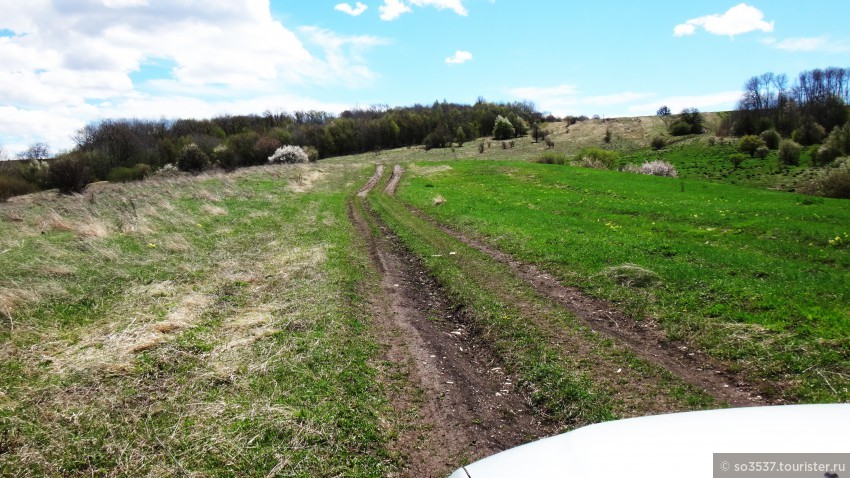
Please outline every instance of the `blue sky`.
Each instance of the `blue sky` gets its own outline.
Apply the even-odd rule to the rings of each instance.
[[[358,106],[430,104],[433,100],[472,103],[480,96],[492,101],[532,100],[539,109],[559,115],[629,116],[651,114],[664,103],[676,111],[688,106],[710,111],[731,109],[745,80],[768,71],[788,74],[792,80],[800,71],[831,66],[850,67],[849,2],[834,0],[805,3],[780,0],[681,2],[653,0],[592,2],[481,0],[363,0],[359,2],[275,0],[44,0],[29,2],[0,0],[0,145],[8,157],[37,141],[47,141],[54,152],[72,146],[72,133],[89,122],[108,117],[208,117],[220,114],[261,113],[266,110],[320,109],[335,112]]]

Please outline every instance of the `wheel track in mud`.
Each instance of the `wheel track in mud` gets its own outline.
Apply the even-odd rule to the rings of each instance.
[[[392,406],[411,421],[403,425],[390,448],[407,456],[408,467],[401,474],[412,477],[445,476],[454,469],[469,462],[555,432],[554,424],[544,424],[515,389],[516,380],[505,372],[499,361],[484,342],[471,332],[463,312],[455,308],[418,259],[409,252],[395,235],[368,207],[363,199],[378,183],[383,174],[383,167],[377,167],[376,172],[349,205],[349,215],[355,227],[366,241],[370,256],[381,275],[380,292],[372,297],[373,333],[384,349],[384,359],[414,387],[397,391],[389,387]],[[394,167],[393,175],[383,193],[392,195],[403,170]]]

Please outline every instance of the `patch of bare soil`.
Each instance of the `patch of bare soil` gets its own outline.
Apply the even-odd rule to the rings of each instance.
[[[462,312],[452,307],[440,288],[417,259],[403,247],[391,230],[379,222],[381,237],[372,237],[367,221],[353,204],[350,209],[351,220],[367,241],[371,255],[382,276],[380,293],[373,297],[374,333],[385,350],[385,358],[391,374],[404,376],[406,387],[388,386],[392,405],[405,420],[392,449],[406,456],[407,466],[401,475],[413,477],[445,476],[454,469],[467,463],[554,432],[551,426],[542,423],[515,389],[515,380],[505,372],[486,344],[472,333]]]
[[[390,196],[394,196],[402,176],[405,170],[399,165],[395,165],[393,169],[392,174],[386,186],[383,191],[386,194]]]
[[[508,265],[515,274],[533,287],[536,292],[555,301],[567,309],[595,331],[613,338],[627,347],[640,358],[659,365],[684,381],[696,387],[720,401],[733,406],[748,406],[763,405],[768,402],[759,394],[755,386],[741,381],[728,371],[728,367],[698,350],[693,350],[684,344],[668,340],[663,332],[654,321],[647,319],[637,321],[627,316],[606,301],[587,296],[579,288],[563,286],[556,278],[533,265],[521,261],[478,240],[445,226],[423,212],[411,207],[411,211],[463,243],[488,255],[498,262]]]
[[[375,172],[371,178],[361,187],[357,194],[357,196],[361,198],[365,198],[368,193],[373,189],[380,179],[383,174],[384,166],[382,165],[378,165]]]

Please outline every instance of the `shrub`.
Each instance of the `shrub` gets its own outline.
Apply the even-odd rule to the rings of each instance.
[[[592,147],[588,147],[579,151],[577,158],[580,165],[597,169],[612,169],[614,166],[618,158],[618,154],[613,151],[604,150],[600,148]]]
[[[218,165],[220,167],[226,171],[232,171],[239,167],[239,158],[232,149],[225,144],[220,144],[213,149],[213,159]]]
[[[802,149],[801,145],[792,140],[781,140],[778,150],[778,157],[781,163],[788,165],[794,165],[798,164]]]
[[[79,155],[66,155],[56,160],[51,164],[48,176],[50,184],[64,194],[81,193],[85,188],[88,183],[92,181],[93,176],[90,170],[84,163],[82,159]]]
[[[210,163],[208,157],[197,144],[192,143],[183,148],[178,158],[177,166],[181,171],[197,173],[203,171],[208,168]]]
[[[792,132],[792,139],[796,142],[803,146],[810,146],[821,142],[826,135],[824,128],[813,120],[810,119],[803,122],[801,126]]]
[[[659,150],[665,147],[666,145],[666,141],[664,137],[660,136],[656,136],[651,139],[650,146],[655,150]]]
[[[755,157],[762,159],[766,158],[769,154],[770,150],[767,146],[763,146],[758,148],[757,149],[755,153]]]
[[[258,139],[254,146],[255,154],[258,160],[264,157],[266,161],[270,156],[274,155],[276,151],[284,145],[278,139],[268,135],[264,135]]]
[[[286,145],[277,149],[268,159],[269,162],[278,163],[305,163],[309,161],[309,158],[306,152],[299,146]]]
[[[128,167],[121,167],[113,168],[107,175],[107,180],[110,182],[127,182],[143,180],[150,172],[150,167],[145,164],[138,164],[132,168]]]
[[[39,191],[38,186],[20,177],[0,175],[0,202],[4,202],[10,197],[33,193]]]
[[[546,146],[547,144],[547,149],[553,149],[555,145],[554,141],[551,139],[547,137],[545,139]]]
[[[765,144],[769,149],[773,150],[777,149],[781,140],[780,134],[774,129],[769,129],[762,132],[759,137]]]
[[[609,126],[608,128],[607,126],[605,134],[603,138],[604,142],[609,144],[612,138],[612,134]]]
[[[562,153],[549,152],[545,152],[539,156],[535,160],[536,163],[546,164],[550,164],[563,165],[567,163],[567,159],[566,155]]]
[[[319,150],[312,146],[304,146],[302,148],[307,155],[309,163],[310,162],[314,162],[318,161],[319,157]]]
[[[678,178],[678,173],[675,167],[671,164],[665,161],[659,160],[648,162],[641,164],[640,171],[641,174]]]
[[[518,137],[527,135],[529,132],[529,127],[527,123],[522,117],[514,116],[510,121],[513,126],[515,131],[513,137]]]
[[[732,164],[734,169],[738,169],[741,163],[745,161],[746,157],[744,154],[740,153],[734,153],[729,156],[729,160]]]
[[[827,197],[850,199],[850,169],[843,168],[832,171],[825,176],[821,181],[822,194]]]
[[[850,160],[842,160],[837,167],[831,168],[813,180],[801,185],[796,191],[806,194],[823,196],[837,198],[850,199]]]
[[[509,139],[515,137],[515,128],[508,119],[500,115],[496,117],[493,133],[494,139],[499,140],[504,140]]]
[[[850,121],[842,126],[835,127],[826,139],[825,144],[827,146],[836,153],[836,157],[838,157],[850,155]]]
[[[691,126],[683,121],[679,120],[672,123],[669,128],[669,131],[672,136],[681,136],[691,134]]]
[[[173,177],[181,175],[183,173],[175,165],[171,163],[167,163],[153,173],[154,176],[162,178]]]
[[[485,146],[484,142],[480,142],[478,145],[478,150],[480,154],[483,154],[485,147]]]
[[[41,188],[46,187],[49,169],[49,164],[47,161],[36,159],[32,159],[20,165],[18,169],[18,173],[24,180]]]
[[[738,150],[742,152],[750,155],[750,157],[754,157],[757,149],[765,146],[765,142],[757,136],[751,135],[746,135],[741,138],[738,145]]]
[[[227,138],[226,144],[236,157],[235,160],[240,165],[244,166],[262,164],[266,162],[268,155],[262,156],[257,155],[254,149],[254,145],[259,141],[259,136],[256,132],[248,131],[238,134],[232,135]]]

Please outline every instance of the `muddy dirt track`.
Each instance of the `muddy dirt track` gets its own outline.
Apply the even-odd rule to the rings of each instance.
[[[350,212],[353,223],[368,240],[370,254],[381,275],[381,295],[373,299],[375,334],[386,350],[385,359],[399,369],[395,371],[406,376],[416,390],[396,390],[390,397],[396,410],[415,410],[394,447],[407,455],[409,466],[403,475],[413,477],[445,476],[458,466],[534,439],[554,433],[554,429],[541,423],[514,388],[516,381],[503,368],[484,343],[469,333],[463,313],[452,307],[439,287],[416,258],[411,255],[385,225],[378,223],[380,237],[372,237],[365,214],[370,212],[352,205]],[[383,171],[379,169],[363,190],[363,196],[376,185]],[[391,193],[392,179],[384,191]]]

